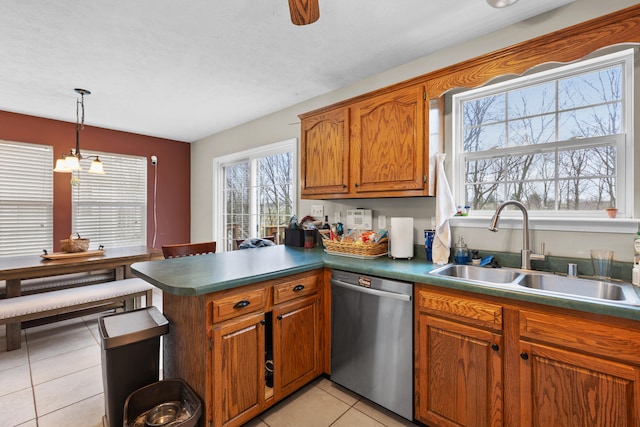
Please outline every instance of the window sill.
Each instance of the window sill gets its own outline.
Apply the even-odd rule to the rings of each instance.
[[[634,234],[638,232],[639,219],[623,218],[610,219],[610,218],[595,219],[591,218],[541,218],[529,217],[529,226],[530,230],[564,231],[571,232],[615,233],[628,234]],[[451,218],[449,222],[452,227],[473,228],[483,228],[488,229],[492,216],[457,216]],[[501,216],[499,226],[500,228],[509,229],[522,229],[522,216],[517,217]]]

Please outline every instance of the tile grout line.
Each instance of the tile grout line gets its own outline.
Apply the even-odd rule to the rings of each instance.
[[[29,373],[31,389],[31,393],[33,401],[34,415],[34,419],[37,427],[39,426],[38,413],[37,404],[36,406],[35,389],[32,370],[31,361],[31,357],[27,329],[24,329],[24,334],[26,351],[27,355],[27,361],[29,369]]]
[[[322,388],[317,384],[313,386],[317,388],[318,388],[332,397],[344,403],[349,407],[333,421],[328,427],[334,426],[336,422],[346,415],[346,413],[350,411],[351,409],[355,409],[355,405],[359,402],[360,402],[360,398],[357,398],[354,403],[350,405],[342,399],[339,397]],[[376,420],[374,419],[374,421],[378,421]]]
[[[30,350],[28,343],[28,336],[27,329],[24,330],[25,340],[25,345],[27,349],[27,359],[29,367],[30,381],[34,407],[36,427],[40,426],[40,420],[41,416],[39,414],[35,396],[35,386],[33,378],[32,366]],[[82,402],[101,394],[101,393],[86,397],[77,402],[74,402],[42,415],[43,416],[49,415],[78,403]],[[100,347],[100,343],[96,343],[79,349],[71,350],[68,352],[62,353],[33,362],[35,363],[46,360],[49,358],[56,357],[70,352],[79,350],[97,345]],[[93,365],[71,373],[66,373],[63,377],[74,373],[93,368],[99,365]],[[91,328],[87,324],[86,320],[82,317],[83,324],[91,334],[95,341],[96,339],[91,332]],[[62,378],[62,377],[57,377],[41,383],[42,384]]]

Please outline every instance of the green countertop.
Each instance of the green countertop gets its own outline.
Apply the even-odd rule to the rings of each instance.
[[[544,295],[539,293],[474,284],[459,279],[439,277],[427,274],[439,266],[420,258],[409,260],[395,260],[388,257],[382,257],[366,260],[326,254],[320,249],[309,250],[279,245],[275,246],[196,256],[135,263],[130,267],[135,274],[168,293],[185,296],[201,295],[324,267],[410,282],[425,283],[450,289],[455,289],[482,295],[488,295],[576,310],[636,320],[640,320],[640,307],[576,300],[559,296]]]

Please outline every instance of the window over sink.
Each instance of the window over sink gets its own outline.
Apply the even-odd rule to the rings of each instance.
[[[620,217],[633,217],[633,95],[634,49],[621,51],[561,66],[456,94],[452,96],[454,189],[456,200],[463,201],[475,212],[493,212],[500,202],[511,199],[519,200],[538,217],[603,217],[603,208],[616,207]]]

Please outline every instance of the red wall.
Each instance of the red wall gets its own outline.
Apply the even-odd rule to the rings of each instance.
[[[158,158],[157,173],[157,235],[155,247],[159,248],[164,244],[189,242],[190,236],[190,144],[182,142],[101,128],[85,126],[81,133],[81,149],[142,156],[148,158],[147,229],[147,246],[152,247],[154,232],[153,210],[154,194],[154,168],[151,164],[150,157],[155,154]],[[54,160],[75,147],[75,123],[71,123],[0,111],[0,140],[52,145],[54,149]],[[68,174],[54,173],[54,251],[60,251],[59,240],[68,238],[71,231],[71,188]]]

